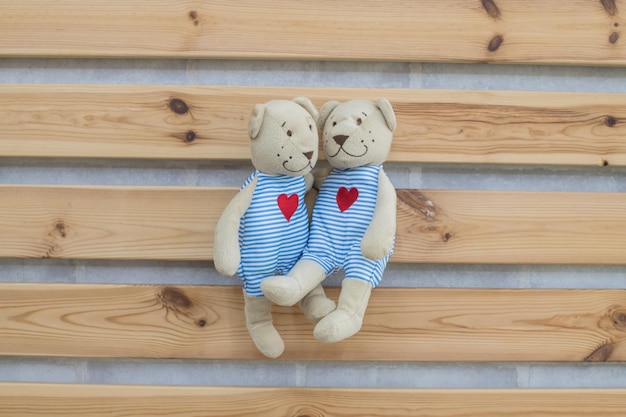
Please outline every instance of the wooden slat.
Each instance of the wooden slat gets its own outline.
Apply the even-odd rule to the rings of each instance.
[[[398,252],[394,254],[396,262],[539,264],[626,264],[626,193],[584,193],[450,190],[398,190]]]
[[[300,94],[311,97],[318,106],[331,99],[369,98],[388,97],[396,109],[398,124],[389,161],[412,162],[626,166],[626,94],[440,90],[270,87],[252,87],[61,85],[0,85],[0,156],[39,157],[200,159],[249,159],[247,119],[254,104],[276,98],[290,98]]]
[[[623,316],[626,294],[622,291],[438,290],[378,289],[370,305],[365,328],[358,337],[336,346],[315,344],[310,335],[311,329],[294,309],[277,309],[276,321],[288,344],[287,357],[300,359],[413,360],[584,360],[600,347],[605,359],[625,360]],[[2,284],[2,354],[86,356],[188,357],[193,358],[253,358],[259,356],[248,339],[243,323],[240,288],[222,287],[177,287],[58,285],[24,285]],[[363,344],[372,342],[377,348],[360,353]],[[459,353],[459,342],[464,348]]]
[[[0,417],[41,417],[55,415],[71,417],[151,417],[157,415],[172,417],[202,416],[207,417],[227,417],[254,416],[263,417],[286,416],[388,417],[395,416],[446,417],[525,417],[530,416],[553,417],[622,417],[626,406],[626,390],[620,389],[465,389],[391,389],[212,387],[120,385],[87,385],[20,383],[0,383]]]
[[[378,288],[373,291],[362,329],[357,335],[336,344],[322,344],[312,337],[313,327],[297,308],[274,307],[274,322],[285,341],[286,348],[282,360],[408,361],[626,361],[626,290],[458,289]],[[71,284],[0,284],[0,355],[224,359],[262,359],[249,338],[243,315],[243,299],[240,286],[170,286]],[[329,288],[329,296],[336,299],[338,288]]]
[[[599,264],[626,264],[626,193],[587,193],[445,190],[399,190],[397,245],[391,262],[412,263]],[[41,258],[189,260],[211,260],[212,254],[214,227],[223,209],[237,190],[232,188],[180,187],[35,186],[0,185],[0,257]]]
[[[189,0],[164,0],[157,2],[148,0],[92,2],[28,0],[13,2],[4,0],[0,17],[0,56],[94,57],[261,58],[274,59],[367,60],[557,63],[562,64],[626,65],[626,48],[621,31],[626,22],[623,16],[626,4],[623,0],[594,1],[570,0],[565,5],[560,0],[484,0],[480,1],[450,0],[409,2],[396,0],[382,2],[371,0],[355,4],[349,1],[323,0],[293,2],[288,0],[256,1],[215,1],[205,4]]]
[[[234,189],[218,188],[208,189],[189,187],[47,187],[2,185],[0,190],[0,253],[5,257],[118,259],[145,259],[208,260],[212,258],[212,244],[215,225],[223,209],[235,193]]]

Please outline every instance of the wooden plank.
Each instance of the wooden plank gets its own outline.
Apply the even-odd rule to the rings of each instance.
[[[387,417],[394,416],[448,417],[524,417],[528,416],[557,417],[565,415],[569,417],[622,417],[626,404],[626,390],[622,389],[392,389],[217,387],[122,385],[88,385],[21,383],[0,383],[0,417],[41,417],[55,415],[90,417],[151,417],[159,414],[174,417],[201,416],[210,417],[232,417],[253,415],[260,417],[287,416]]]
[[[4,0],[0,20],[0,55],[11,57],[143,57],[348,60],[435,61],[509,63],[513,62],[602,65],[626,65],[626,45],[621,37],[626,2],[622,0],[599,1],[571,0],[565,5],[560,0],[486,0],[480,1],[450,0],[411,2],[392,0],[383,3],[371,0],[355,4],[349,1],[323,0],[293,2],[288,0],[256,1],[214,1],[204,4],[189,0],[144,0],[86,3],[75,0],[11,2]]]
[[[289,98],[299,95],[309,96],[319,106],[332,99],[389,97],[397,113],[398,125],[389,161],[402,162],[475,163],[626,166],[626,94],[392,89],[271,87],[239,87],[108,85],[8,85],[0,85],[0,156],[27,157],[206,159],[249,159],[247,119],[254,104],[276,98]]]
[[[626,193],[587,193],[445,190],[398,190],[398,230],[396,248],[391,262],[411,263],[593,264],[626,264]],[[214,227],[223,209],[237,190],[232,188],[188,187],[42,186],[19,185],[0,185],[0,257],[42,258],[187,260],[212,260]]]
[[[313,325],[307,322],[297,308],[274,307],[274,323],[285,341],[286,348],[282,360],[361,361],[626,361],[626,290],[454,289],[377,288],[373,291],[362,329],[357,335],[336,344],[323,344],[312,338]],[[263,359],[253,345],[245,326],[241,287],[66,284],[18,284],[0,283],[0,355],[48,356],[225,359]],[[329,288],[329,296],[336,299],[339,288]]]
[[[208,260],[212,259],[212,243],[215,225],[222,211],[237,190],[222,188],[207,189],[191,187],[91,187],[21,186],[1,185],[0,190],[0,253],[5,257],[112,259],[145,259]]]
[[[626,264],[626,193],[529,192],[506,191],[439,190],[398,190],[398,252],[393,255],[397,262],[537,264]]]

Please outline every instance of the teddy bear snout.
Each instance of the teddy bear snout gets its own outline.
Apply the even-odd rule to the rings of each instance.
[[[336,135],[334,136],[333,137],[334,141],[340,146],[344,146],[343,145],[349,137],[350,136],[344,135]]]

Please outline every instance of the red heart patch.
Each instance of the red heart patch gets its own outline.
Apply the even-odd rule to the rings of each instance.
[[[340,212],[343,212],[350,208],[355,201],[357,200],[358,196],[358,188],[354,187],[348,190],[346,187],[342,187],[337,191],[336,198],[337,204]]]
[[[292,216],[297,209],[299,201],[298,194],[293,194],[289,196],[283,193],[278,196],[277,201],[279,207],[286,220],[289,222]]]

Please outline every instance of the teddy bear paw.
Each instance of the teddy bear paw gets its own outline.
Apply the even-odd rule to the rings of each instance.
[[[306,293],[302,294],[300,286],[297,280],[289,276],[285,275],[283,276],[275,276],[269,277],[263,280],[260,285],[262,291],[266,298],[276,304],[283,306],[290,306],[294,305],[303,298]]]
[[[333,343],[338,342],[356,334],[361,329],[362,323],[362,319],[358,316],[342,309],[337,309],[322,319],[315,327],[314,332],[314,336],[318,341],[326,343]]]
[[[316,294],[314,295],[305,297],[300,303],[300,306],[307,320],[315,324],[335,310],[336,306],[335,302],[327,297],[323,294]]]
[[[284,343],[278,332],[271,323],[265,322],[255,326],[247,328],[251,337],[255,345],[260,352],[267,357],[272,358],[278,358],[284,351]]]

